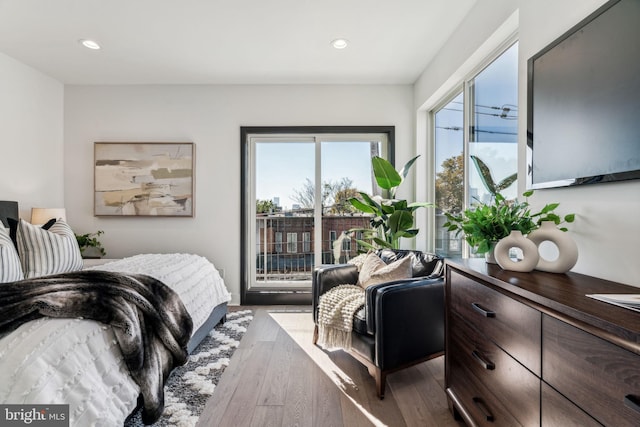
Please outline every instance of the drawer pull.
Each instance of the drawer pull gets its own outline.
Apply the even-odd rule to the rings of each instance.
[[[624,397],[624,405],[629,408],[635,411],[640,413],[640,403],[639,403],[637,398],[632,395],[629,394]]]
[[[495,312],[490,310],[487,310],[483,308],[477,303],[473,303],[471,304],[474,310],[475,310],[484,316],[490,318],[494,318],[495,316]]]
[[[473,350],[471,354],[473,357],[484,369],[489,370],[493,370],[495,369],[495,365],[493,362],[485,360],[478,350]]]
[[[472,399],[474,403],[482,413],[485,418],[485,420],[489,422],[493,422],[494,421],[494,417],[493,416],[484,403],[481,398],[476,397],[472,397],[474,398]]]

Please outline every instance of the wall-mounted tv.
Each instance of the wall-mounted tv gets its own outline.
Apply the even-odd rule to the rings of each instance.
[[[614,0],[607,3],[528,60],[527,134],[528,156],[528,187],[533,188],[546,188],[636,179],[640,178],[640,0]]]

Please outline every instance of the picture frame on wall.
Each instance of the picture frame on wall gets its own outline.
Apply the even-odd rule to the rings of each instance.
[[[94,216],[179,217],[194,217],[195,163],[195,145],[191,142],[94,142]]]

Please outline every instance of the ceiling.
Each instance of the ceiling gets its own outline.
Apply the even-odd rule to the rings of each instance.
[[[66,84],[410,84],[414,82],[472,7],[477,0],[313,0],[0,0],[0,51]],[[94,39],[103,47],[94,52],[80,45],[78,39]],[[346,49],[338,50],[330,46],[331,39],[345,37],[350,43]]]

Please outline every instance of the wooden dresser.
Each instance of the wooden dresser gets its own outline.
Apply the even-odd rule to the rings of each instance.
[[[610,293],[640,293],[640,289],[575,273],[559,274],[541,272],[521,273],[502,270],[499,266],[485,263],[484,259],[447,260],[446,275],[446,348],[445,352],[446,388],[450,408],[455,416],[461,416],[469,426],[640,426],[640,313],[588,298],[585,294]]]

